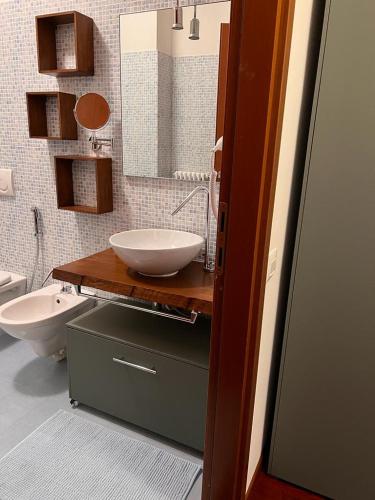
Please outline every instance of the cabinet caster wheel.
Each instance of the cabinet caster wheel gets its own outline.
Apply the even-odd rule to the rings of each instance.
[[[74,409],[75,409],[79,406],[79,402],[75,400],[71,399],[70,402],[71,407]]]

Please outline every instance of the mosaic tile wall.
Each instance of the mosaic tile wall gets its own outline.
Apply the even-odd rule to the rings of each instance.
[[[60,128],[58,112],[58,108],[57,97],[49,96],[46,99],[46,106],[47,126],[47,130],[48,136],[57,137],[60,135]]]
[[[149,51],[121,54],[121,72],[123,155],[123,166],[125,174],[136,176],[171,177],[172,151],[173,146],[172,141],[172,77],[173,65],[171,57],[158,51]]]
[[[91,162],[79,161],[75,161],[73,164],[73,174],[74,196],[75,204],[79,205],[96,206],[97,202],[96,197],[96,179],[95,170],[92,166]]]
[[[146,51],[148,52],[127,53],[122,55],[121,69],[122,89],[122,126],[125,172],[129,175],[136,175],[158,177],[158,152],[159,136],[158,103],[159,60],[157,51]]]
[[[158,54],[158,102],[159,106],[158,119],[158,175],[161,177],[171,177],[171,170],[173,146],[172,138],[173,120],[172,100],[171,98],[172,94],[173,64],[173,60],[170,56],[159,51]]]
[[[173,148],[172,171],[179,170],[193,172],[208,172],[211,162],[211,150],[215,143],[216,131],[216,117],[219,57],[215,55],[179,57],[173,59]]]
[[[139,52],[122,54],[121,63],[123,126],[124,170],[128,175],[171,177],[175,171],[200,172],[208,172],[211,160],[211,149],[215,143],[219,56],[214,55],[174,57],[156,51]]]
[[[30,279],[35,252],[35,242],[31,206],[39,206],[43,219],[42,254],[36,280],[37,287],[53,267],[107,248],[109,236],[118,231],[134,228],[164,227],[204,233],[204,219],[205,201],[203,196],[198,196],[175,217],[169,215],[175,206],[195,187],[195,183],[170,180],[133,178],[122,176],[120,65],[119,40],[119,13],[170,7],[174,2],[166,0],[59,0],[13,0],[2,3],[2,14],[0,18],[0,59],[2,68],[0,74],[0,167],[14,169],[16,196],[12,198],[0,197],[0,268],[24,274]],[[113,158],[114,212],[99,216],[67,212],[56,209],[56,200],[53,157],[58,154],[85,153],[89,151],[88,134],[80,129],[78,141],[54,141],[32,140],[28,139],[28,131],[25,92],[56,90],[73,93],[79,96],[88,91],[95,91],[105,95],[113,112],[111,123],[103,131],[103,136],[114,137],[115,147],[111,154]],[[95,73],[94,77],[58,78],[39,74],[37,68],[34,16],[68,10],[78,10],[94,19]],[[89,191],[80,196],[92,196]]]
[[[74,31],[74,27],[71,23],[66,25],[58,25],[55,32],[56,40],[57,68],[76,68],[75,48]]]

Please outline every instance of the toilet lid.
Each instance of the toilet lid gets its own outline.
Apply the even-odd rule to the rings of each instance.
[[[11,274],[7,272],[3,271],[0,271],[0,286],[7,284],[10,282],[11,282]]]

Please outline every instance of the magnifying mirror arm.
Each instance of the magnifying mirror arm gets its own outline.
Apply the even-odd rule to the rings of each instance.
[[[93,132],[89,139],[93,151],[100,151],[102,148],[104,146],[113,148],[114,142],[113,138],[110,139],[97,137],[95,132]]]

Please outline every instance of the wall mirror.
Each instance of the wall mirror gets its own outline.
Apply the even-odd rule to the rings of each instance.
[[[172,178],[186,180],[207,180],[211,169],[211,151],[217,139],[223,135],[227,75],[230,10],[230,1],[191,6],[167,9],[124,15],[120,16],[123,161],[123,174],[130,176]],[[221,155],[217,154],[215,168],[220,169]]]

